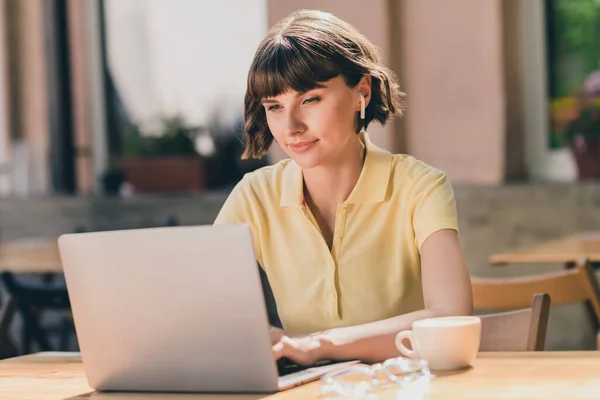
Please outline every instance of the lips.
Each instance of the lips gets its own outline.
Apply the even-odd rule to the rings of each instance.
[[[318,141],[316,140],[312,140],[310,141],[304,141],[292,143],[288,143],[288,147],[293,151],[296,153],[303,153],[309,150]]]

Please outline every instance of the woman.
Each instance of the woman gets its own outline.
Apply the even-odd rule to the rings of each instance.
[[[383,124],[395,114],[401,115],[401,93],[393,73],[379,63],[375,47],[352,26],[327,13],[316,11],[300,11],[292,14],[271,29],[259,46],[249,71],[245,105],[246,158],[263,156],[275,139],[290,158],[246,175],[230,194],[214,224],[248,223],[251,227],[257,260],[268,277],[284,329],[271,328],[274,358],[286,357],[302,364],[311,364],[320,359],[359,359],[373,363],[400,355],[394,344],[395,335],[420,318],[472,314],[472,296],[469,276],[458,240],[456,208],[452,188],[445,174],[407,155],[393,155],[373,144],[365,130],[373,120]]]

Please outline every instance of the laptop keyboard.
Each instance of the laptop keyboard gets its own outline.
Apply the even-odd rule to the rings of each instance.
[[[303,367],[294,363],[294,362],[286,358],[282,358],[278,360],[277,361],[277,365],[278,373],[280,377],[283,376],[305,369],[305,367]]]
[[[309,366],[301,366],[286,358],[282,358],[277,360],[277,364],[278,372],[280,377],[304,370],[310,368],[317,367],[339,363],[340,361],[323,360],[319,361],[313,365]]]

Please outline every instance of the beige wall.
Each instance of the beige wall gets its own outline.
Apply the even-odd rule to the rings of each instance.
[[[288,1],[268,0],[268,22],[269,28],[293,11],[300,9],[317,9],[323,11],[330,12],[353,25],[371,40],[381,51],[383,60],[389,67],[390,55],[390,39],[389,35],[390,21],[388,14],[388,0],[371,0],[367,3],[363,0],[292,0]],[[391,150],[395,147],[394,136],[394,123],[389,123],[383,127],[374,123],[369,128],[369,134],[374,142],[381,147]],[[275,143],[271,153],[271,160],[276,161],[285,156]]]
[[[94,188],[94,174],[92,160],[92,140],[91,117],[90,71],[88,67],[89,61],[87,54],[85,3],[78,0],[68,0],[68,21],[70,61],[70,73],[72,96],[73,136],[75,151],[75,163],[78,194],[90,194]]]
[[[11,101],[11,105],[16,108],[12,116],[18,121],[11,121],[13,129],[18,126],[15,133],[22,139],[13,142],[11,153],[11,163],[14,195],[46,194],[50,187],[49,148],[49,127],[48,90],[46,70],[45,39],[44,0],[8,0],[12,1],[14,9],[18,10],[15,18],[12,22],[17,30],[17,34],[11,38],[13,48],[17,49],[14,65],[19,71],[15,74],[18,81],[18,102]],[[11,74],[10,79],[16,79]]]
[[[450,1],[428,0],[410,0],[403,3],[402,20],[404,36],[403,41],[403,77],[408,95],[406,121],[408,149],[413,155],[447,172],[453,182],[484,183],[501,183],[504,175],[504,144],[505,130],[501,19],[500,0],[454,0]]]

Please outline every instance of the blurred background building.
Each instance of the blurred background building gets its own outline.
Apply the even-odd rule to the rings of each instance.
[[[0,189],[3,196],[103,193],[102,179],[136,151],[128,140],[133,126],[147,136],[165,133],[163,121],[174,121],[193,133],[195,148],[206,158],[215,157],[215,143],[225,135],[241,135],[241,115],[246,73],[255,48],[269,26],[297,8],[315,8],[330,11],[355,25],[381,48],[384,61],[398,73],[409,104],[405,118],[385,127],[372,127],[371,134],[379,145],[396,152],[408,152],[446,171],[455,183],[496,185],[517,181],[575,181],[578,175],[576,161],[565,140],[564,122],[576,112],[576,96],[583,88],[587,77],[598,69],[598,3],[593,0],[474,1],[454,0],[450,2],[374,0],[367,6],[361,1],[312,1],[226,0],[216,3],[192,0],[163,1],[159,0],[2,0],[0,12],[0,151],[2,170]],[[270,162],[282,157],[275,149]]]
[[[96,228],[149,226],[173,217],[183,224],[211,223],[230,189],[244,173],[283,157],[276,146],[265,161],[241,161],[242,111],[246,74],[256,47],[270,26],[297,8],[313,8],[331,12],[356,26],[380,48],[384,60],[398,75],[407,100],[406,116],[383,127],[374,126],[369,130],[374,142],[391,151],[411,154],[447,172],[455,186],[463,247],[473,275],[523,274],[550,270],[542,265],[509,271],[490,267],[487,258],[495,252],[577,232],[600,228],[600,139],[598,119],[583,112],[596,103],[600,83],[600,1],[591,0],[233,0],[0,0],[0,239],[58,235],[81,226]],[[556,317],[548,346],[564,348],[587,346],[594,340],[591,330],[568,335],[559,328],[585,320],[583,308],[570,308]]]

